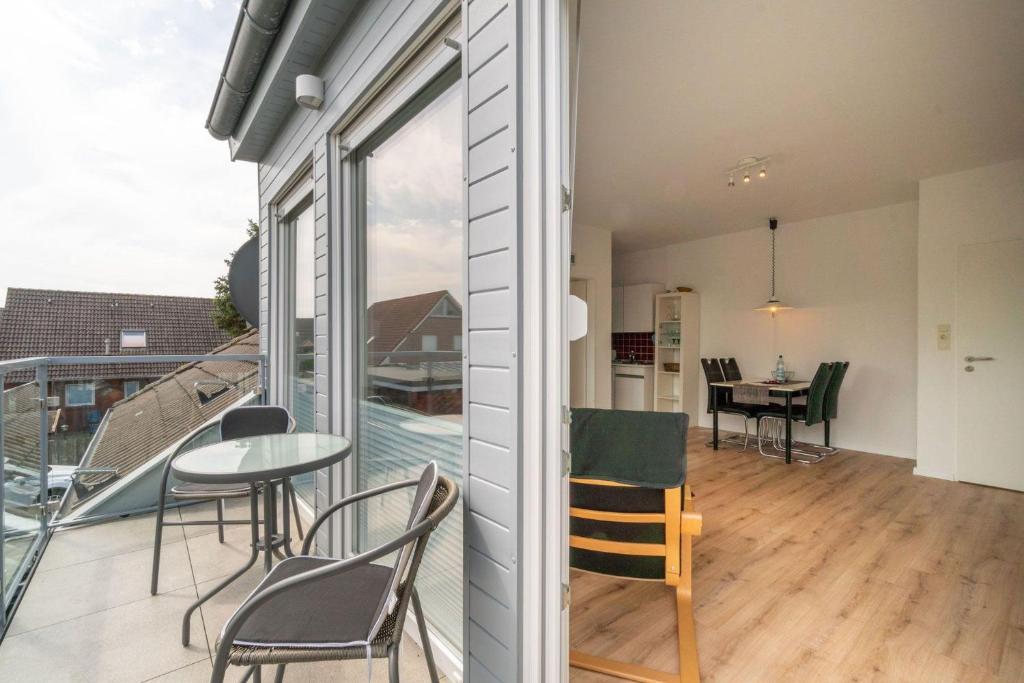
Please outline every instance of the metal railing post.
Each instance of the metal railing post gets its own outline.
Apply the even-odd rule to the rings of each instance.
[[[266,356],[261,355],[259,360],[258,369],[258,384],[260,395],[260,405],[267,405],[268,401],[268,376],[267,378],[268,371],[266,359]]]
[[[6,542],[3,531],[6,527],[5,520],[5,507],[4,496],[6,479],[4,461],[4,433],[5,411],[7,399],[4,393],[5,373],[0,371],[0,634],[6,629],[6,591],[4,578],[5,572],[5,559],[4,554]]]
[[[40,421],[39,429],[40,441],[39,447],[40,467],[40,490],[39,494],[41,515],[41,531],[44,535],[47,531],[49,510],[48,477],[48,443],[49,425],[48,398],[48,365],[44,363],[38,366],[36,372],[36,380],[39,386],[39,399]]]

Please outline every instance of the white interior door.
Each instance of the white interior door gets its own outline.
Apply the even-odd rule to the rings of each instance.
[[[960,246],[958,253],[957,296],[957,434],[958,480],[1024,491],[1024,450],[1020,446],[1019,419],[1020,392],[1024,382],[1024,240],[1008,241]]]

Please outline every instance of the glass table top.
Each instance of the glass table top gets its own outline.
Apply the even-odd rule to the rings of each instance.
[[[183,481],[195,483],[235,483],[267,481],[312,471],[333,464],[347,457],[351,449],[351,442],[346,438],[338,435],[305,433],[294,433],[259,436],[225,441],[201,447],[179,456],[172,465],[173,474]]]

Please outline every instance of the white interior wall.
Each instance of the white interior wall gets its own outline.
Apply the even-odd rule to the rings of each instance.
[[[592,328],[588,330],[588,336],[593,336],[594,362],[594,408],[611,408],[611,295],[612,259],[611,232],[591,226],[574,224],[572,231],[572,251],[576,260],[571,268],[570,277],[588,280],[588,307],[591,313],[589,317]]]
[[[917,275],[917,202],[906,203],[788,224],[781,218],[777,238],[778,257],[777,292],[782,300],[797,308],[772,316],[752,309],[766,301],[769,291],[769,229],[764,227],[643,251],[614,255],[614,281],[618,284],[660,281],[671,287],[689,285],[701,294],[701,356],[736,356],[745,377],[766,377],[779,352],[799,377],[811,377],[820,361],[847,360],[851,363],[840,397],[839,417],[832,425],[833,445],[869,452],[912,458],[916,453]],[[819,425],[805,431],[797,427],[796,436],[820,443],[823,428]],[[742,430],[741,419],[724,415],[721,423],[724,429]],[[710,427],[711,416],[701,409],[697,423]],[[700,405],[706,407],[706,390],[701,376]]]
[[[916,471],[921,474],[951,479],[956,479],[956,378],[962,363],[956,355],[956,313],[955,309],[957,250],[960,245],[1019,238],[1024,238],[1024,159],[927,179],[920,182],[920,215],[918,237],[918,352],[917,433],[919,455]],[[949,350],[938,351],[937,326],[950,323],[954,336]],[[1024,311],[1012,311],[1007,314],[1024,315]]]

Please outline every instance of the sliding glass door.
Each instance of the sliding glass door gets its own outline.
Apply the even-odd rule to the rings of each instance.
[[[460,483],[462,479],[463,447],[462,307],[464,302],[462,111],[458,71],[454,67],[425,89],[356,151],[356,206],[361,246],[361,288],[356,456],[357,487],[361,490],[416,476],[427,462],[436,461],[442,473]],[[458,649],[462,643],[462,521],[459,507],[432,538],[416,582],[428,619],[435,630]],[[358,545],[365,550],[400,535],[408,518],[409,500],[400,494],[358,509]]]
[[[285,223],[290,265],[289,338],[288,398],[289,408],[296,422],[296,432],[315,432],[314,334],[315,288],[315,272],[314,219],[312,202],[307,200],[290,214]],[[315,502],[313,473],[309,473],[293,478],[297,494],[313,509]]]

